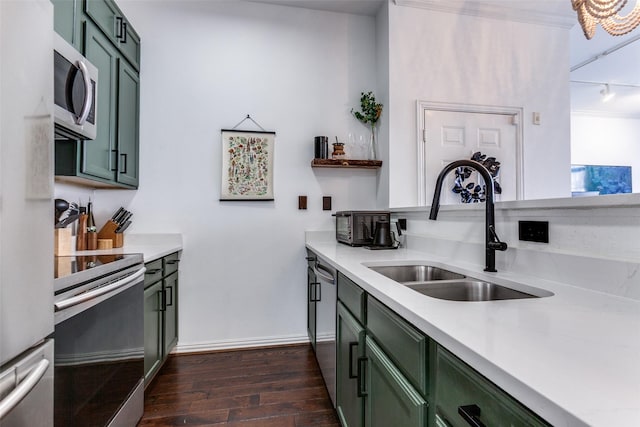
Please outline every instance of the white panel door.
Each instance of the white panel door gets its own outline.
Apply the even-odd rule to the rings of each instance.
[[[517,200],[518,168],[517,127],[513,123],[513,115],[509,114],[430,110],[424,111],[425,137],[425,202],[431,205],[436,179],[443,167],[453,161],[471,158],[472,154],[479,151],[489,157],[495,157],[501,164],[497,180],[502,188],[502,194],[496,195],[495,201]],[[455,171],[448,174],[441,196],[441,204],[460,204],[460,196],[451,191],[454,185]],[[472,182],[482,185],[483,181],[479,174],[474,173],[471,177],[465,180],[465,184]]]

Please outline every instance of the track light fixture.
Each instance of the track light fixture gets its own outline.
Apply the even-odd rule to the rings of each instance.
[[[604,88],[599,92],[602,96],[602,102],[606,102],[610,101],[615,95],[615,92],[611,92],[609,84],[604,84]]]

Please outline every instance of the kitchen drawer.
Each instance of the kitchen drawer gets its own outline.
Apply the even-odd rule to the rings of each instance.
[[[506,393],[442,347],[438,346],[436,353],[435,393],[436,411],[436,424],[440,426],[453,427],[467,427],[471,425],[482,425],[494,427],[527,426],[536,427],[549,425]],[[460,414],[461,409],[470,414],[466,417]]]
[[[145,264],[146,269],[144,283],[145,288],[153,284],[159,280],[163,278],[163,272],[162,259],[158,259],[153,261],[152,261]]]
[[[362,324],[366,324],[366,293],[356,284],[341,273],[338,273],[338,298],[357,320]]]
[[[413,327],[395,313],[371,296],[367,297],[367,329],[374,337],[376,341],[385,351],[409,380],[424,396],[428,396],[428,338]]]
[[[163,262],[164,274],[165,277],[177,271],[178,271],[179,261],[179,253],[175,251],[175,253],[168,255],[163,258]]]

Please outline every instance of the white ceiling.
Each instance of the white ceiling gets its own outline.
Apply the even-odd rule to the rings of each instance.
[[[571,72],[570,80],[603,83],[609,83],[612,91],[616,93],[616,97],[607,103],[602,103],[600,92],[605,86],[600,84],[571,83],[572,110],[599,114],[640,118],[640,87],[617,86],[616,84],[640,86],[640,27],[626,36],[616,37],[607,34],[602,28],[598,28],[594,39],[586,40],[577,22],[576,14],[572,9],[570,0],[537,0],[533,1],[513,0],[392,0],[398,4],[461,13],[475,14],[482,9],[509,19],[522,20],[523,16],[529,16],[535,21],[547,22],[552,25],[566,25],[576,22],[570,30],[571,44],[570,64],[573,68],[594,57],[601,56],[600,58]],[[343,13],[374,16],[385,0],[249,0],[251,1]],[[605,52],[628,41],[632,42],[610,54],[601,55]],[[627,8],[632,7],[636,2],[630,1]]]

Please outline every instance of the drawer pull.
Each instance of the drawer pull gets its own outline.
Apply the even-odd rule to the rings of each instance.
[[[167,260],[166,263],[167,264],[171,265],[179,263],[179,260]]]
[[[473,404],[471,405],[467,405],[458,407],[458,413],[470,426],[475,427],[486,427],[478,418],[481,414],[481,408],[477,405]]]
[[[148,275],[154,275],[162,271],[162,269],[160,268],[156,269],[147,270],[145,274]]]

